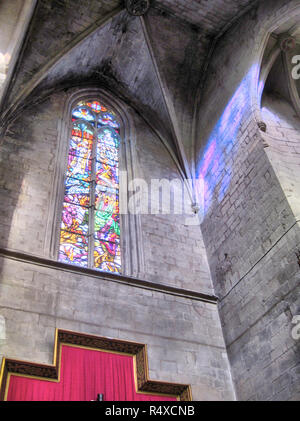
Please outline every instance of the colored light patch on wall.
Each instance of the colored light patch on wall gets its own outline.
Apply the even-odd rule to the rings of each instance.
[[[117,122],[116,117],[113,113],[106,112],[102,112],[99,116],[98,120],[99,126],[99,127],[103,126],[107,126],[111,127],[115,129],[119,129],[120,127],[119,123]]]
[[[206,147],[199,160],[196,172],[196,182],[204,182],[204,187],[202,193],[204,197],[199,197],[198,202],[203,204],[203,217],[208,212],[214,200],[220,203],[223,199],[230,185],[232,169],[231,164],[238,149],[237,136],[246,111],[249,105],[250,99],[251,84],[257,77],[257,66],[253,65],[246,76],[237,88],[234,94],[228,102],[210,135]]]
[[[116,166],[111,166],[102,162],[96,162],[96,180],[97,184],[104,186],[110,186],[108,187],[118,188],[119,182],[119,174],[118,167]]]
[[[120,273],[121,269],[121,260],[120,245],[116,243],[110,243],[105,241],[101,241],[95,240],[94,255],[94,262],[95,268],[103,271],[110,272]]]
[[[65,184],[65,194],[64,201],[68,203],[72,203],[77,205],[84,206],[88,207],[90,203],[90,183],[82,181],[77,179],[71,178],[67,178]]]
[[[69,155],[68,159],[68,163],[66,175],[67,177],[71,177],[79,179],[85,181],[90,181],[91,177],[91,175],[92,163],[90,159],[77,156],[73,155]]]
[[[61,231],[60,243],[59,252],[59,261],[66,263],[79,265],[87,268],[88,260],[88,244],[86,236],[76,235],[76,234],[64,231]]]
[[[88,234],[88,224],[89,216],[88,209],[84,207],[79,206],[68,203],[64,203],[63,208],[62,216],[61,229],[64,230],[71,231],[78,234]]]

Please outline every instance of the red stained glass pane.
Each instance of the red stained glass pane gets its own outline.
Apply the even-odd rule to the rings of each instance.
[[[91,140],[93,140],[94,137],[93,130],[89,125],[83,122],[75,122],[73,125],[72,132],[72,136],[77,136],[75,137],[83,138]]]

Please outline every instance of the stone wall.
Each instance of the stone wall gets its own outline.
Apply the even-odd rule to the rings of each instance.
[[[65,102],[69,94],[66,83],[64,91],[56,91],[37,104],[28,106],[30,101],[40,100],[47,90],[57,90],[56,79],[48,76],[51,83],[39,87],[19,116],[11,122],[1,143],[0,170],[0,248],[23,252],[27,259],[1,256],[0,307],[0,356],[51,363],[55,327],[146,343],[149,350],[150,375],[153,379],[191,383],[194,400],[235,400],[232,373],[238,400],[299,400],[299,343],[293,339],[291,333],[293,316],[300,314],[299,287],[300,271],[299,267],[300,233],[298,206],[298,121],[293,121],[293,127],[286,127],[286,116],[270,123],[269,142],[259,130],[256,118],[264,115],[253,101],[256,94],[253,87],[257,81],[265,36],[277,19],[292,16],[300,2],[294,0],[266,0],[250,11],[221,37],[212,52],[203,91],[200,97],[195,155],[197,176],[204,179],[205,205],[202,227],[186,222],[190,215],[141,214],[142,238],[139,245],[143,250],[145,264],[143,278],[152,283],[152,289],[130,285],[122,278],[107,279],[99,274],[83,274],[52,264],[34,262],[32,257],[49,258],[49,214],[56,171],[58,142]],[[61,7],[58,14],[61,20],[49,51],[45,49],[55,19],[31,34],[31,41],[24,50],[24,66],[16,70],[16,81],[9,100],[13,99],[55,52],[66,47],[72,38],[91,26],[97,13],[108,12],[120,3],[116,0],[110,5],[94,2],[90,15],[78,18],[74,8],[79,2],[75,0]],[[152,179],[180,179],[178,168],[165,146],[149,127],[142,116],[128,106],[136,133],[136,165],[141,176],[149,185]],[[121,25],[118,30],[131,47],[122,51],[127,66],[128,51],[132,52],[129,72],[121,65],[127,81],[136,73],[153,74],[150,55],[143,40],[143,63],[137,67],[136,43],[130,43],[136,32],[122,30]],[[144,104],[141,108],[154,128],[158,128],[144,98],[152,102],[157,100],[158,86],[147,77],[132,85],[133,106]],[[180,295],[160,290],[153,283],[218,295],[220,307],[184,293]],[[71,54],[54,69],[54,75],[65,67],[67,79],[84,65],[84,42],[77,61]],[[36,14],[42,21],[52,7],[63,3],[54,1],[50,5],[43,1]],[[88,79],[77,74],[73,82],[86,84]],[[281,111],[275,103],[266,105],[278,116]],[[192,144],[188,136],[183,139],[189,149]],[[132,21],[127,28],[139,27],[137,21]],[[158,113],[165,122],[166,133],[170,122]],[[114,33],[118,23],[116,18],[116,27],[112,25],[108,30]],[[188,51],[188,62],[193,55]],[[226,351],[231,365],[230,372]]]
[[[140,342],[148,344],[150,379],[191,383],[194,400],[230,400],[234,398],[231,381],[230,372],[216,305],[173,295],[108,281],[98,276],[83,276],[75,273],[1,258],[0,313],[6,322],[6,340],[1,339],[0,357],[4,356],[52,364],[55,327],[59,328],[114,338]]]
[[[202,229],[215,290],[220,299],[219,310],[238,400],[299,400],[299,343],[291,338],[292,317],[300,312],[299,289],[300,271],[296,254],[300,244],[300,233],[297,221],[279,181],[278,168],[272,164],[265,150],[262,136],[251,108],[253,104],[253,86],[257,79],[261,54],[265,37],[276,20],[294,13],[296,2],[280,1],[264,1],[240,20],[239,24],[230,29],[219,41],[214,50],[199,111],[199,132],[204,135],[198,137],[197,152],[198,160],[196,164],[198,175],[206,180],[206,209]]]
[[[268,145],[266,152],[275,171],[281,185],[285,193],[292,210],[297,220],[300,220],[300,185],[299,181],[300,163],[300,120],[292,106],[288,101],[274,95],[264,95],[262,105],[262,117],[267,125],[267,131],[264,135],[265,141]]]
[[[56,151],[58,147],[59,127],[68,93],[60,92],[49,97],[39,104],[28,107],[9,127],[1,146],[1,248],[18,251],[29,255],[27,262],[6,258],[1,258],[0,307],[1,323],[0,355],[51,364],[55,328],[59,328],[146,343],[149,351],[150,378],[191,384],[194,400],[233,400],[234,395],[226,352],[216,304],[201,301],[145,288],[139,288],[122,283],[103,279],[100,274],[93,276],[32,263],[30,255],[49,259],[49,251],[46,244],[47,226],[53,179],[56,168]],[[192,227],[186,224],[186,215],[158,215],[141,215],[145,261],[145,279],[160,284],[167,284],[204,293],[213,293],[208,265],[199,225]],[[179,178],[179,174],[173,161],[161,142],[138,116],[133,113],[136,136],[138,163],[142,178],[149,183],[151,179],[170,179]]]
[[[10,79],[20,51],[28,25],[34,9],[36,2],[35,0],[13,0],[9,2],[1,1],[0,4],[0,24],[1,28],[0,45],[0,98],[2,101],[2,96],[6,89],[7,88],[6,81]]]
[[[33,106],[24,111],[22,115],[10,125],[1,145],[1,211],[3,216],[1,220],[1,235],[0,246],[40,256],[49,257],[46,241],[48,217],[50,205],[52,186],[56,169],[56,151],[58,147],[59,123],[62,118],[66,94],[61,93],[53,95],[37,106]],[[142,215],[143,246],[145,255],[145,277],[153,281],[160,282],[208,293],[212,292],[211,280],[202,238],[199,226],[188,226],[186,222],[190,215],[148,215]],[[139,167],[142,179],[151,187],[151,179],[182,180],[175,164],[161,142],[139,118],[135,117],[135,124],[138,161],[134,165]],[[151,209],[151,196],[149,202],[149,213]],[[61,160],[58,165],[66,165]]]

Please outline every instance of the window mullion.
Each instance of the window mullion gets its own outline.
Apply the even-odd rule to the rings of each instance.
[[[95,201],[96,179],[96,160],[97,138],[97,131],[96,126],[94,130],[94,135],[92,149],[92,160],[91,171],[92,171],[91,175],[90,198],[89,221],[89,241],[88,266],[93,269],[94,265],[94,225]]]

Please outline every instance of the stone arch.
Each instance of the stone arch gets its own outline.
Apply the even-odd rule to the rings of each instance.
[[[68,143],[68,138],[71,122],[70,118],[72,109],[76,103],[83,99],[102,99],[103,103],[116,113],[121,124],[120,168],[121,172],[120,181],[120,191],[121,197],[119,201],[124,203],[127,199],[128,184],[134,179],[139,177],[139,169],[135,146],[136,142],[136,136],[132,112],[131,108],[102,88],[73,88],[69,92],[65,101],[63,114],[59,124],[58,147],[56,158],[55,171],[53,177],[52,191],[50,197],[50,206],[48,214],[47,227],[47,236],[45,244],[46,253],[52,260],[57,258],[58,243],[60,219],[61,215],[59,211],[61,205],[63,194],[63,180]],[[142,233],[140,217],[138,214],[129,214],[123,207],[120,213],[122,235],[121,244],[123,258],[122,269],[122,275],[126,275],[142,277],[144,273],[144,261]]]
[[[299,2],[293,2],[278,9],[275,14],[270,17],[261,28],[261,29],[257,36],[254,49],[254,60],[257,64],[257,71],[252,81],[250,92],[251,105],[251,109],[254,118],[257,122],[261,122],[260,101],[260,95],[263,91],[264,83],[275,59],[276,59],[279,49],[274,51],[265,67],[262,67],[264,56],[270,36],[276,29],[282,26],[292,19],[294,19],[298,16],[300,17],[300,7]]]
[[[295,83],[291,76],[292,67],[289,63],[293,53],[282,53],[281,45],[282,41],[287,35],[289,30],[299,26],[300,18],[300,5],[293,3],[279,9],[276,14],[265,23],[256,44],[256,55],[259,66],[259,71],[252,86],[251,95],[253,114],[261,129],[260,135],[264,143],[266,153],[296,219],[299,220],[300,208],[299,191],[297,177],[299,162],[297,151],[300,144],[300,102]]]

